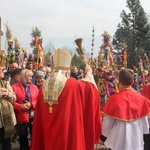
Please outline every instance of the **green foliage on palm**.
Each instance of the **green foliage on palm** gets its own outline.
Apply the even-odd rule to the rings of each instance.
[[[71,62],[72,66],[78,66],[76,67],[80,68],[84,70],[86,65],[82,58],[78,55],[76,54],[78,53],[75,53],[72,58],[72,64]]]
[[[9,24],[5,24],[6,29],[6,33],[5,34],[7,35],[5,35],[7,39],[10,39],[12,36],[11,30],[9,26],[7,25]]]
[[[39,27],[34,27],[36,28],[32,28],[31,34],[32,38],[37,37],[35,36],[41,37],[41,31],[37,28]]]
[[[31,34],[32,38],[33,38],[31,44],[30,42],[30,46],[33,48],[33,54],[37,55],[35,54],[37,54],[37,49],[35,45],[35,38],[36,36],[40,38],[42,41],[41,36],[41,31],[37,28],[39,27],[34,27],[36,28],[32,28]]]

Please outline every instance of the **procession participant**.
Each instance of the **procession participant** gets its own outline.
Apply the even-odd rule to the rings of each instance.
[[[149,72],[146,77],[146,85],[150,85],[150,72]]]
[[[8,72],[5,73],[5,75],[9,76],[10,78],[12,74],[15,69],[19,67],[17,63],[15,62],[10,62],[9,64],[9,68]]]
[[[23,68],[16,68],[12,73],[11,80],[10,81],[10,85],[12,85],[18,82],[19,82],[19,75],[22,69]],[[15,129],[14,127],[14,132],[13,136],[11,140],[12,142],[16,142],[18,139],[17,134]]]
[[[19,75],[22,70],[21,68],[17,68],[13,71],[12,76],[10,82],[11,85],[18,82],[19,80]]]
[[[43,72],[39,70],[37,72],[36,70],[35,77],[35,84],[38,88],[39,90],[40,88],[43,83],[45,79],[44,80],[45,75],[44,72]]]
[[[146,84],[148,85],[144,86],[141,92],[142,95],[145,96],[150,102],[150,84]],[[150,132],[149,133],[149,134],[145,134],[144,137],[144,150],[149,150],[150,149]],[[147,76],[148,83],[150,80],[150,72]],[[149,126],[150,124],[150,116],[149,118]],[[149,132],[150,130],[150,129],[149,127]]]
[[[80,68],[78,72],[79,72],[78,80],[79,78],[79,80],[85,77],[84,70]]]
[[[45,80],[49,79],[48,78],[52,72],[52,68],[47,66],[46,67],[46,71]]]
[[[46,66],[39,66],[38,70],[37,71],[42,71],[44,74],[44,80],[46,76]],[[36,72],[35,70],[32,80],[32,83],[35,84],[36,80],[36,76],[35,78]]]
[[[47,79],[41,88],[39,93],[39,97],[36,106],[32,132],[31,145],[30,150],[61,150],[59,149],[67,150],[94,150],[94,145],[98,140],[101,133],[100,105],[99,94],[92,74],[92,70],[90,66],[86,65],[86,71],[87,73],[85,78],[81,80],[77,80],[74,78],[70,78],[69,74],[70,74],[71,55],[68,51],[59,49],[53,54],[52,58],[54,65],[55,72],[51,74],[49,79]]]
[[[134,81],[134,74],[133,70],[129,69],[122,69],[119,74],[119,93],[117,93],[113,95],[109,98],[102,111],[103,116],[104,114],[103,121],[103,127],[102,134],[100,138],[101,139],[100,144],[104,143],[107,147],[113,150],[143,150],[144,146],[144,142],[143,135],[149,133],[148,116],[149,113],[150,115],[150,107],[149,103],[145,97],[144,97],[139,93],[132,89],[132,85]]]
[[[77,79],[78,81],[79,72],[78,68],[76,66],[72,66],[71,69],[70,77],[73,78]]]
[[[107,100],[106,88],[105,84],[106,86],[105,82],[106,84],[105,75],[105,70],[103,68],[99,68],[98,71],[98,76],[97,85],[101,99],[101,110],[103,108]]]
[[[2,149],[5,150],[11,150],[11,137],[13,136],[14,130],[14,125],[16,124],[16,120],[14,110],[12,104],[12,102],[16,100],[16,97],[9,83],[3,80],[4,76],[4,67],[5,69],[4,63],[1,59],[0,61],[0,144],[2,144]]]
[[[20,150],[29,150],[28,131],[29,129],[31,135],[32,123],[33,123],[34,111],[37,99],[38,99],[38,93],[39,91],[36,85],[33,84],[32,81],[33,72],[32,71],[27,69],[23,69],[19,75],[19,82],[16,83],[12,85],[12,87],[16,95],[17,99],[13,104],[15,110],[17,122],[16,129],[16,131],[19,137]]]
[[[38,70],[42,71],[46,76],[46,66],[39,66]]]
[[[150,102],[150,72],[147,76],[147,82],[148,82],[146,86],[145,85],[141,91],[141,94],[144,95]]]
[[[105,85],[106,83],[106,90],[108,99],[111,95],[112,95],[118,92],[118,88],[116,83],[115,82],[115,76],[111,73],[113,72],[109,71],[106,76]]]

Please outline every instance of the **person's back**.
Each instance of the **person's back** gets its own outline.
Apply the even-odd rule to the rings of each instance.
[[[143,140],[143,134],[144,134],[148,132],[147,127],[148,129],[147,118],[148,117],[141,118],[141,119],[129,122],[117,119],[116,120],[112,119],[111,122],[111,123],[107,120],[107,116],[104,120],[104,124],[108,124],[109,122],[109,126],[113,126],[112,130],[108,130],[103,132],[103,134],[108,135],[108,137],[105,143],[106,146],[107,144],[107,147],[111,147],[112,150],[143,150],[144,141]],[[109,131],[109,134],[105,134],[108,133]]]
[[[149,132],[148,129],[149,125],[148,124],[148,118],[144,116],[147,114],[148,109],[147,104],[143,101],[146,101],[146,99],[136,92],[131,89],[128,89],[123,91],[116,94],[109,99],[109,105],[105,105],[107,106],[103,109],[104,114],[107,109],[107,115],[111,117],[109,117],[105,116],[103,120],[103,126],[105,126],[103,132],[103,136],[104,134],[107,138],[105,142],[106,145],[114,150],[132,150],[130,149],[138,150],[142,150],[144,144],[143,135]],[[142,118],[141,116],[141,112],[145,114]],[[108,112],[108,108],[109,106],[109,110]],[[141,109],[138,108],[140,107]]]
[[[147,85],[145,85],[141,91],[140,91],[142,95],[144,95],[150,102],[150,73],[148,73],[147,78]]]
[[[125,69],[120,71],[119,76],[119,83],[120,87],[119,92],[110,97],[107,102],[102,111],[104,115],[103,120],[103,129],[101,139],[105,144],[107,147],[113,150],[143,150],[144,146],[144,142],[143,135],[149,133],[148,115],[150,112],[150,106],[147,100],[142,95],[131,88],[132,83],[133,85],[134,77],[134,72],[133,72],[129,69]]]
[[[31,150],[60,150],[58,149],[67,150],[90,150],[94,149],[94,145],[98,140],[101,133],[100,107],[99,100],[99,94],[96,88],[92,83],[84,81],[79,81],[73,78],[66,78],[64,74],[68,72],[61,73],[61,71],[57,71],[59,72],[52,73],[50,78],[46,80],[41,89],[40,88],[39,98],[36,105],[33,127],[31,143]],[[56,91],[58,85],[58,93],[52,91]],[[57,82],[61,84],[60,88],[57,83]],[[54,100],[50,100],[52,95]],[[57,86],[52,86],[53,83],[57,85]],[[48,100],[45,99],[46,96],[48,96]],[[59,95],[57,101],[57,94]]]
[[[150,72],[147,76],[147,80],[148,82],[146,86],[144,86],[141,92],[141,94],[145,97],[150,101]],[[145,134],[144,137],[144,150],[149,150],[150,148],[150,116],[149,118],[149,134]]]

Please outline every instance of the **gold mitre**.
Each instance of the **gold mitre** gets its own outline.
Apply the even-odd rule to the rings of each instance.
[[[57,49],[54,53],[53,55],[52,53],[52,60],[54,67],[55,70],[69,70],[71,65],[71,54],[66,50]]]

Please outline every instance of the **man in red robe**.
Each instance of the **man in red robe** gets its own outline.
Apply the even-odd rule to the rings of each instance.
[[[141,92],[142,95],[145,96],[150,102],[150,85],[148,81],[148,84],[145,86],[143,88]],[[144,146],[144,150],[149,150],[150,149],[150,132],[149,133],[149,134],[145,134],[144,137],[144,142],[145,142]],[[150,72],[147,77],[147,80],[150,81]],[[149,125],[150,123],[150,117],[149,119]],[[150,130],[150,129],[149,127],[149,132]]]
[[[149,72],[146,78],[147,78],[147,85],[145,85],[141,91],[141,94],[144,96],[150,101],[150,74]]]
[[[122,69],[119,74],[119,93],[117,93],[113,95],[109,98],[102,111],[103,116],[104,114],[103,121],[103,127],[102,134],[100,138],[102,140],[98,143],[103,143],[109,148],[113,150],[140,150],[144,149],[144,142],[143,135],[149,133],[148,115],[150,114],[150,104],[147,99],[140,94],[133,90],[131,87],[134,81],[134,72],[130,69]]]
[[[67,63],[67,57],[71,55],[68,52],[58,49],[54,54],[53,58],[54,68],[59,71],[52,73],[49,79],[45,81],[42,88],[40,90],[39,98],[36,105],[32,134],[31,143],[31,150],[94,150],[94,145],[98,140],[101,133],[101,127],[100,104],[99,94],[95,84],[94,79],[92,73],[92,69],[87,64],[86,71],[86,78],[80,81],[73,78],[69,78],[67,70],[70,68],[71,59],[69,59]],[[68,64],[69,62],[69,66],[65,66]],[[68,56],[65,54],[67,52]],[[60,57],[63,56],[63,59]],[[60,56],[59,58],[56,56]],[[61,71],[65,69],[65,71]]]

